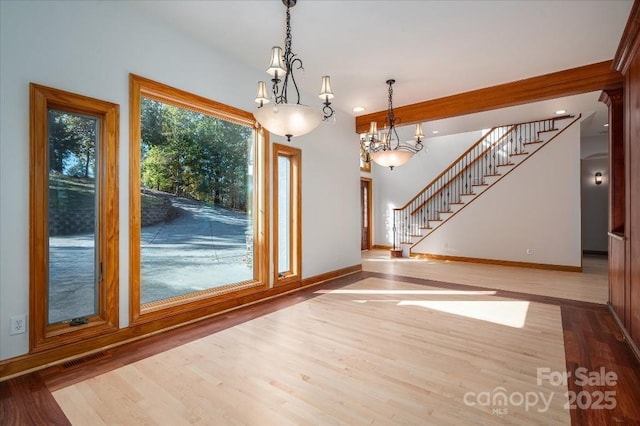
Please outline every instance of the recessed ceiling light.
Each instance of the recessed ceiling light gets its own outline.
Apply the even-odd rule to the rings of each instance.
[[[565,114],[566,112],[566,110],[558,110],[554,113],[557,115]]]
[[[352,111],[356,113],[365,111],[365,108],[361,106],[356,106],[352,108]]]
[[[605,126],[603,127],[609,127],[609,124],[607,123],[603,125]]]
[[[433,129],[432,134],[437,134],[440,132],[438,130],[434,130]]]

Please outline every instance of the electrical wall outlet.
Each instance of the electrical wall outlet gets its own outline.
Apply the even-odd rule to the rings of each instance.
[[[26,315],[22,315],[12,316],[10,319],[10,335],[22,334],[26,332]]]
[[[533,249],[528,248],[526,251],[527,256],[528,255],[532,255],[533,253]]]

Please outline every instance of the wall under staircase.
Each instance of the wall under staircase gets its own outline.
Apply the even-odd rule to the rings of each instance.
[[[412,254],[424,254],[446,257],[559,266],[578,268],[581,264],[580,191],[580,136],[579,122],[563,132],[490,188],[437,228],[426,238],[410,249]],[[389,172],[374,168],[374,204],[383,210],[376,218],[375,225],[386,233],[386,244],[374,239],[375,244],[392,245],[391,235],[392,209],[403,205],[388,203],[393,190],[387,181],[392,173],[400,172],[391,178],[395,184],[404,185],[419,179],[421,186],[413,191],[414,196],[428,180],[419,177],[420,171],[433,166],[429,160],[430,155],[438,157],[433,148],[446,149],[446,144],[426,142],[429,149],[425,155],[420,154],[407,165]],[[405,245],[405,255],[409,254],[409,245]],[[468,139],[466,146],[470,145],[476,140]],[[413,238],[414,244],[420,238]],[[382,188],[376,188],[381,183]]]

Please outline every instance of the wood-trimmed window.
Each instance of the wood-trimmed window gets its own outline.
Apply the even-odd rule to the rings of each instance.
[[[280,285],[301,280],[301,153],[299,149],[284,145],[273,143],[273,154],[274,222],[274,285]]]
[[[119,105],[31,83],[30,88],[30,343],[32,351],[48,349],[118,330],[118,273],[119,269],[118,246],[118,143]]]
[[[214,312],[222,305],[236,306],[240,297],[267,289],[268,253],[265,232],[266,215],[265,179],[267,168],[264,149],[268,141],[256,124],[253,114],[135,75],[130,75],[130,321],[132,325],[165,319],[171,315],[178,322]]]

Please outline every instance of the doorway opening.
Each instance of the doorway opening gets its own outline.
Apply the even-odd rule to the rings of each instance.
[[[371,210],[372,200],[372,180],[369,178],[361,178],[360,183],[361,218],[361,249],[362,251],[371,249],[372,245],[372,234],[371,230],[372,216]]]

